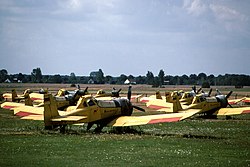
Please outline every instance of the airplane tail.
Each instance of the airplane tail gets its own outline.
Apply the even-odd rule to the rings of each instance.
[[[183,110],[183,109],[180,103],[179,98],[177,95],[174,97],[173,98],[173,112],[175,113],[180,111]]]
[[[57,108],[57,104],[54,97],[50,94],[44,94],[44,117],[45,129],[51,129],[53,124],[52,125],[51,119],[55,117],[59,116],[59,114]]]
[[[33,103],[29,95],[28,93],[28,95],[25,99],[25,105],[29,106],[33,106]]]
[[[15,98],[18,97],[15,89],[13,89],[12,92],[12,102],[15,102]]]
[[[156,99],[162,99],[162,97],[159,91],[156,91]]]
[[[173,102],[171,95],[171,93],[169,92],[165,92],[166,102]]]

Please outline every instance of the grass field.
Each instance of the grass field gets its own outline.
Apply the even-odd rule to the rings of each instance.
[[[227,120],[223,117],[215,120],[206,120],[195,118],[180,122],[150,125],[142,126],[133,128],[135,132],[127,134],[119,134],[113,133],[113,129],[109,127],[104,128],[102,134],[95,134],[85,131],[86,127],[74,126],[69,127],[66,134],[61,134],[56,131],[47,131],[43,129],[43,122],[35,121],[21,120],[13,115],[9,110],[0,109],[0,166],[250,166],[250,115],[235,116],[232,120]],[[138,86],[134,88],[136,93],[151,93],[155,89],[148,87]],[[47,85],[51,90],[56,90],[56,85]],[[99,86],[95,86],[88,88],[92,91],[101,87]],[[7,88],[2,85],[1,90],[11,90],[11,86]],[[104,89],[112,89],[107,85],[102,87]],[[222,91],[227,92],[229,88],[222,88]],[[29,85],[38,89],[42,87],[37,86]],[[59,85],[59,88],[65,88],[65,85]],[[24,87],[17,87],[20,92]],[[177,89],[168,87],[163,89]],[[247,89],[244,93],[249,93]],[[125,93],[125,85],[123,88]],[[25,85],[25,88],[29,86]]]

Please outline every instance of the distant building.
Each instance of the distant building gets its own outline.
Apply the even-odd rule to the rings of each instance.
[[[89,79],[88,84],[94,84],[95,83],[93,79]]]
[[[124,84],[128,85],[129,84],[136,85],[136,82],[134,80],[130,80],[128,79],[124,81]]]
[[[7,79],[3,82],[7,83],[11,83],[12,82],[8,79]]]

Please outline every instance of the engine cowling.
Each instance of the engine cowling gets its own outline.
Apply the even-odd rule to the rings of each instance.
[[[131,103],[128,99],[121,99],[117,100],[119,102],[121,109],[121,115],[124,116],[130,116],[131,115],[133,111],[133,107]]]
[[[228,101],[226,97],[227,96],[221,95],[217,95],[216,98],[219,103],[220,101],[221,107],[222,108],[226,108],[228,105]]]

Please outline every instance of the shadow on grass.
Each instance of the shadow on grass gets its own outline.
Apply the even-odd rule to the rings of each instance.
[[[174,133],[163,133],[145,132],[140,129],[138,130],[132,127],[114,127],[116,128],[111,128],[110,130],[97,133],[93,131],[81,130],[75,130],[70,128],[66,130],[64,134],[67,135],[89,135],[93,134],[98,135],[106,134],[115,135],[119,135],[128,134],[142,136],[146,136],[165,137],[172,137],[181,138],[200,139],[215,139],[219,140],[222,139],[226,139],[225,137],[221,137],[210,135],[201,134],[203,135],[192,134]],[[41,133],[46,135],[47,134],[61,134],[59,130],[52,130],[54,131],[48,130],[42,130]]]

